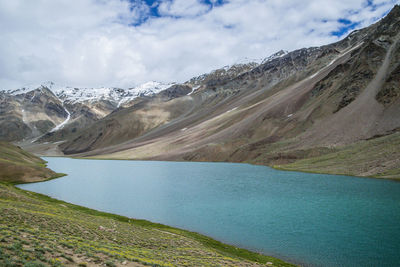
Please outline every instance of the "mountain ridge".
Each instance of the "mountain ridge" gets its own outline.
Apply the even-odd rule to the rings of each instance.
[[[131,88],[126,89],[116,88],[84,88],[56,86],[53,82],[46,82],[39,86],[26,87],[15,89],[0,91],[0,117],[4,117],[0,120],[0,124],[10,126],[4,127],[0,130],[0,139],[8,141],[14,141],[29,140],[34,141],[48,134],[61,130],[67,125],[72,126],[76,129],[86,127],[92,122],[105,116],[117,109],[124,106],[130,106],[133,101],[139,97],[150,97],[171,86],[173,84],[165,84],[157,82],[150,82]],[[16,134],[21,129],[23,129],[22,133]]]
[[[89,101],[109,100],[115,102],[119,105],[132,100],[137,97],[142,96],[148,96],[153,95],[173,85],[175,83],[163,83],[154,81],[150,81],[131,88],[126,88],[126,89],[115,87],[100,87],[96,88],[63,86],[58,86],[52,82],[46,82],[39,85],[25,87],[14,89],[3,90],[3,93],[15,95],[25,94],[40,88],[47,88],[56,96],[60,98],[60,100],[67,102],[74,103]]]

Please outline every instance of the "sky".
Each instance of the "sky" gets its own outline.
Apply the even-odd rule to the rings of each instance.
[[[183,82],[191,78],[221,67],[237,63],[249,59],[262,59],[282,49],[291,51],[299,48],[324,45],[343,38],[354,29],[363,28],[377,21],[390,11],[394,4],[399,4],[400,0],[221,0],[37,0],[0,0],[0,89],[12,89],[48,81],[52,81],[59,85],[91,87],[131,87],[149,81],[172,82]]]

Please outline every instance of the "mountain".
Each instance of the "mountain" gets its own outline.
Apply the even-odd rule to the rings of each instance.
[[[13,94],[6,92],[0,92],[0,137],[2,140],[11,141],[21,140],[24,138],[38,136],[54,128],[58,124],[62,123],[68,115],[62,103],[48,88],[42,86],[38,88],[21,94]]]
[[[155,82],[149,82],[133,88],[124,89],[120,88],[87,88],[65,87],[57,86],[50,81],[39,86],[26,87],[17,89],[0,91],[0,139],[8,141],[16,141],[29,140],[34,141],[39,138],[43,138],[47,134],[53,135],[66,127],[73,131],[86,127],[95,121],[106,116],[118,108],[122,107],[126,107],[132,104],[135,98],[151,96],[171,86],[171,84],[166,84]]]
[[[107,115],[76,131],[50,140],[64,142],[40,147],[40,152],[44,154],[53,152],[55,146],[66,155],[101,158],[246,162],[268,165],[284,169],[393,178],[400,178],[400,105],[399,68],[400,8],[397,4],[386,17],[369,27],[355,31],[339,42],[319,47],[304,48],[290,52],[281,51],[259,63],[236,64],[194,78],[182,84],[176,84],[150,97],[139,97],[134,99],[131,106],[117,109]]]

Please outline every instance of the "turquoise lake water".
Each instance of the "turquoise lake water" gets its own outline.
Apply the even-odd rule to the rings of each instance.
[[[266,167],[245,164],[135,161],[83,160],[63,158],[44,158],[49,162],[48,166],[56,172],[68,173],[66,177],[40,183],[20,185],[20,188],[45,194],[58,199],[100,210],[130,217],[144,219],[198,232],[230,244],[284,259],[290,262],[308,266],[400,266],[400,183],[396,181],[279,171]]]

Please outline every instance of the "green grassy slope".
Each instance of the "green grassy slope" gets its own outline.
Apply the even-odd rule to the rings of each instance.
[[[88,266],[99,265],[114,266],[118,265],[131,266],[151,265],[156,266],[256,266],[264,264],[271,266],[292,266],[280,260],[224,244],[199,234],[141,220],[135,220],[120,216],[101,212],[55,200],[46,196],[22,190],[0,182],[0,266],[42,266],[39,264],[54,266]]]
[[[275,165],[275,168],[287,170],[311,172],[349,175],[366,176],[381,178],[400,179],[400,131],[389,135],[368,140],[360,141],[351,145],[336,148],[331,150],[324,150],[323,154],[318,156],[301,159],[289,164]]]
[[[58,174],[47,168],[46,167],[46,162],[40,158],[33,155],[25,151],[19,147],[5,142],[0,142],[0,181],[13,182],[33,182],[40,181],[60,176],[62,174]]]

